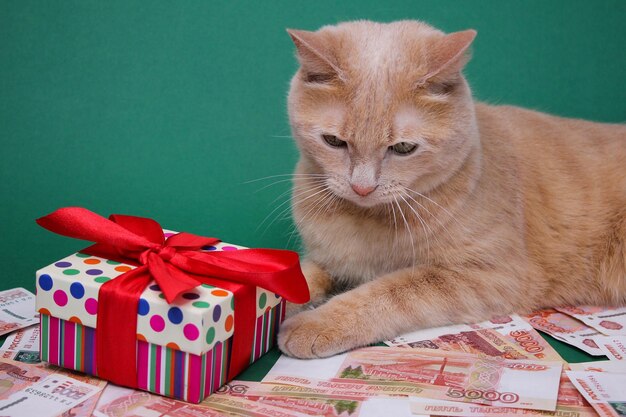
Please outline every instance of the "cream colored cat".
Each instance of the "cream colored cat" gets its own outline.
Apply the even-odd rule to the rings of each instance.
[[[323,357],[389,338],[413,329],[463,322],[477,322],[497,314],[528,311],[539,307],[571,304],[626,305],[626,127],[557,117],[515,107],[486,105],[474,102],[461,72],[476,31],[470,30],[447,35],[423,23],[409,20],[387,24],[359,21],[321,28],[318,32],[290,30],[302,66],[291,82],[288,104],[292,130],[301,154],[294,179],[293,213],[307,253],[303,268],[311,289],[314,307],[286,319],[277,340],[282,351],[299,358]],[[328,298],[340,288],[348,290]]]

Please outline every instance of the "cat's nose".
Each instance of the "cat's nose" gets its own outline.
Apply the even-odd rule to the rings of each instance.
[[[359,195],[364,197],[368,195],[374,191],[377,187],[377,185],[373,186],[362,186],[354,184],[351,184],[352,189]]]

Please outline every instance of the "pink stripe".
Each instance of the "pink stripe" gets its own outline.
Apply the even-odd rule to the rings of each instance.
[[[254,360],[258,359],[261,355],[262,354],[261,349],[261,343],[264,337],[263,338],[262,329],[262,324],[264,315],[261,316],[257,318],[256,327],[256,337],[254,341],[255,346],[254,347]]]
[[[143,389],[148,389],[148,381],[149,365],[148,361],[149,351],[149,346],[147,342],[137,340],[137,362],[138,384],[138,388]]]
[[[49,362],[56,365],[59,365],[59,349],[60,345],[59,340],[59,319],[54,317],[50,316],[49,323]]]
[[[162,349],[160,345],[156,345],[156,350],[155,348],[156,353],[155,364],[156,362],[155,371],[155,392],[160,394],[161,392],[161,353]]]
[[[63,362],[63,366],[67,368],[74,369],[75,347],[75,323],[68,321],[64,321],[64,343]]]
[[[220,386],[221,373],[222,361],[222,343],[218,342],[214,347],[215,359],[214,368],[212,373],[214,377],[213,380],[213,385],[212,389],[213,391],[217,390]]]
[[[209,350],[209,351],[205,353],[206,358],[205,365],[206,365],[205,370],[205,375],[204,396],[206,397],[212,392],[211,381],[213,370],[212,362],[213,360],[213,350]]]
[[[201,401],[200,395],[201,373],[202,359],[199,355],[189,354],[188,369],[188,394],[187,401],[197,403]]]

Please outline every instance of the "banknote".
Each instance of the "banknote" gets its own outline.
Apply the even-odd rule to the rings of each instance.
[[[219,395],[242,396],[249,400],[260,401],[311,416],[320,416],[333,417],[337,416],[364,417],[377,417],[384,416],[405,417],[412,416],[409,407],[408,397],[404,395],[387,396],[373,391],[363,392],[353,389],[345,390],[333,388],[308,388],[291,385],[251,382],[247,381],[232,381],[213,395]],[[360,385],[367,386],[367,384],[359,383]]]
[[[468,352],[469,353],[480,353],[490,356],[499,356],[509,359],[537,359],[551,361],[563,361],[559,354],[538,334],[530,324],[517,315],[512,315],[495,318],[489,321],[476,324],[447,326],[422,330],[406,334],[385,342],[388,346],[403,347],[414,347]]]
[[[594,338],[595,341],[604,354],[612,361],[626,361],[626,336],[606,336],[602,337],[598,337]]]
[[[280,407],[261,401],[257,401],[250,399],[229,395],[211,395],[200,404],[208,409],[221,412],[228,416],[247,417],[308,417],[308,415],[286,408]]]
[[[593,328],[606,335],[626,335],[626,307],[616,308],[610,308],[594,306],[569,306],[555,309],[569,315],[579,320],[588,326]]]
[[[490,406],[466,403],[462,403],[443,400],[435,400],[426,398],[410,397],[410,403],[411,411],[415,414],[424,414],[434,416],[467,417],[507,417],[514,416],[537,417],[564,417],[569,416],[574,417],[596,417],[597,415],[595,411],[582,396],[570,381],[564,370],[561,376],[556,407],[556,411],[527,410],[516,408]]]
[[[567,371],[567,374],[573,384],[596,411],[600,417],[611,417],[626,416],[626,373],[600,372],[572,371]]]
[[[16,331],[7,336],[4,342],[0,348],[0,358],[15,360],[15,361],[29,363],[36,363],[40,362],[39,349],[39,339],[40,329],[38,325],[33,325]]]
[[[567,366],[573,371],[584,371],[607,372],[622,373],[626,373],[626,361],[612,361],[599,361],[576,363],[571,363]]]
[[[536,329],[544,332],[559,340],[578,348],[593,356],[600,356],[604,355],[603,351],[600,349],[594,340],[595,337],[602,336],[600,332],[586,325],[580,321],[553,309],[547,309],[534,312],[523,317]]]
[[[52,369],[3,359],[0,363],[0,415],[5,416],[57,416],[77,407],[102,391],[102,385],[94,385],[81,381],[66,374],[54,373]]]
[[[11,332],[15,330],[29,326],[38,323],[38,315],[35,308],[35,296],[28,291],[22,288],[15,288],[10,290],[0,291],[0,336]]]

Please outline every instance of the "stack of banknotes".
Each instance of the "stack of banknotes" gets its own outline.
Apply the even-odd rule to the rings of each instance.
[[[402,416],[505,417],[511,416],[608,417],[626,416],[626,309],[608,309],[592,307],[575,307],[538,311],[523,317],[516,315],[496,318],[479,324],[449,326],[416,331],[385,342],[386,346],[367,347],[325,359],[301,360],[281,356],[262,382],[233,380],[200,404],[191,404],[141,391],[119,387],[97,379],[39,362],[39,333],[33,295],[23,288],[0,292],[0,335],[8,335],[0,348],[0,416],[96,416],[100,417],[151,416],[191,417],[198,416],[249,416],[260,417],[347,416],[388,417]],[[605,360],[567,364],[536,330],[541,331]]]

